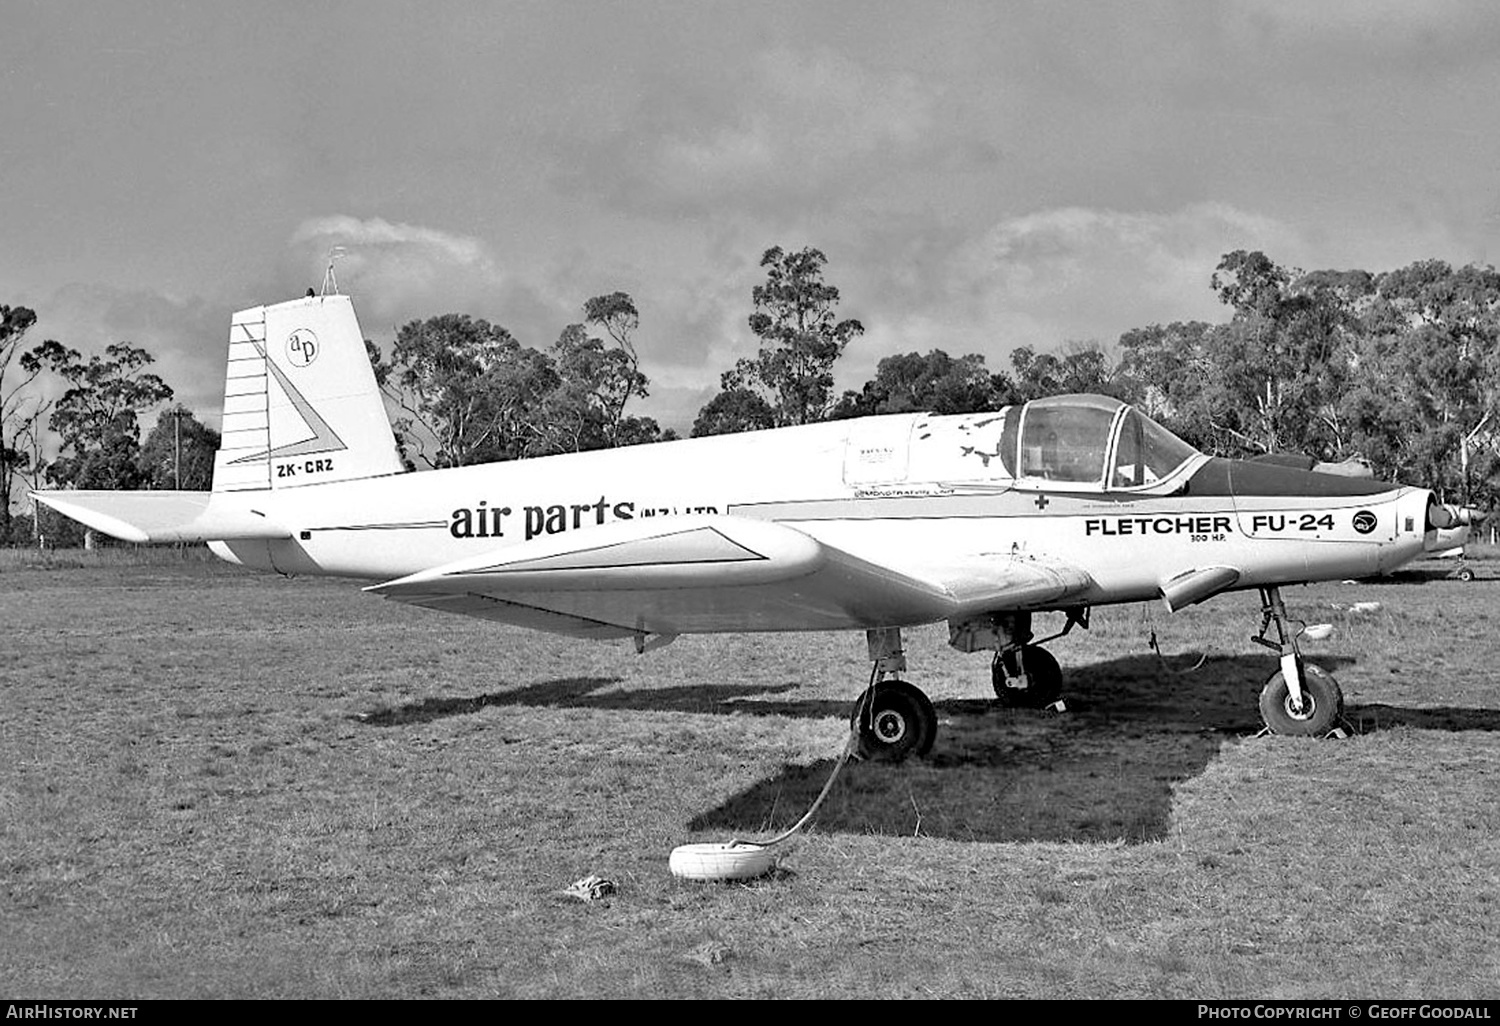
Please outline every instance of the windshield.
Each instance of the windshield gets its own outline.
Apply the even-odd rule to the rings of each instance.
[[[1198,451],[1135,409],[1129,408],[1122,422],[1108,487],[1123,488],[1148,486],[1167,477]]]

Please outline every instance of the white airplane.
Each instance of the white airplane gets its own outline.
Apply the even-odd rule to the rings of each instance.
[[[1258,703],[1267,728],[1282,734],[1322,735],[1341,720],[1343,697],[1333,677],[1303,660],[1279,590],[1282,585],[1387,573],[1451,540],[1464,515],[1423,489],[1203,455],[1130,405],[1098,395],[1061,395],[989,413],[949,416],[902,414],[410,474],[404,472],[349,297],[326,295],[240,311],[231,318],[221,447],[210,492],[38,492],[37,500],[97,530],[134,543],[204,541],[226,561],[285,574],[335,575],[374,581],[366,590],[389,599],[582,638],[631,638],[642,653],[686,633],[864,630],[873,669],[852,713],[865,757],[894,760],[931,750],[938,725],[930,700],[904,678],[903,628],[946,620],[955,648],[993,652],[991,683],[1001,703],[1041,707],[1056,701],[1062,685],[1058,663],[1039,643],[1088,625],[1093,606],[1154,599],[1174,611],[1222,592],[1257,588],[1262,612],[1258,640],[1280,656]],[[1038,639],[1032,617],[1047,610],[1064,614],[1061,632]]]

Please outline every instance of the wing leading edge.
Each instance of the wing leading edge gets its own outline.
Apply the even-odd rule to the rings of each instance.
[[[977,554],[959,566],[914,572],[860,558],[783,524],[707,514],[652,522],[636,520],[525,542],[370,587],[370,591],[401,602],[581,637],[601,638],[639,635],[787,630],[821,630],[913,625],[995,610],[1037,608],[1066,604],[1092,587],[1090,576],[1074,566],[1003,554]]]

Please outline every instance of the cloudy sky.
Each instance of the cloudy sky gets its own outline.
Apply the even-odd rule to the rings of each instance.
[[[589,297],[619,289],[633,295],[642,314],[638,340],[653,391],[639,411],[684,429],[735,359],[755,350],[745,321],[765,248],[821,248],[848,315],[868,328],[840,363],[840,385],[857,387],[885,354],[935,348],[983,355],[998,368],[1020,344],[1053,351],[1158,321],[1222,318],[1207,281],[1222,252],[1257,248],[1290,267],[1384,270],[1434,256],[1455,263],[1500,263],[1500,6],[1463,0],[1066,2],[531,0],[306,2],[0,0],[0,302],[37,310],[36,335],[92,352],[115,340],[147,346],[182,399],[216,424],[228,317],[234,309],[296,297],[320,283],[331,246],[345,247],[336,272],[371,338],[386,346],[404,321],[458,311],[503,324],[527,345],[548,346]]]

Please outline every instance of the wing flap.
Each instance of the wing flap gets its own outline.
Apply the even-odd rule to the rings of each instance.
[[[485,619],[553,633],[592,640],[598,640],[631,637],[636,631],[621,626],[526,605],[480,594],[406,594],[398,598],[406,604]]]
[[[958,607],[952,616],[966,616],[993,611],[1056,608],[1086,602],[1095,586],[1093,578],[1082,568],[1064,561],[1044,557],[992,553],[978,555],[961,565],[939,571],[939,575]]]

